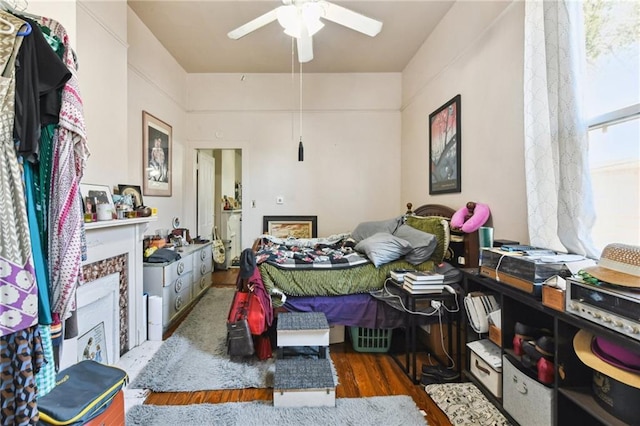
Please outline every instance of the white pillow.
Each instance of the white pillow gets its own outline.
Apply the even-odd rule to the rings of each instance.
[[[356,251],[366,254],[370,261],[377,267],[395,260],[399,259],[412,250],[411,244],[407,241],[388,233],[381,232],[373,235],[357,243],[355,247]]]

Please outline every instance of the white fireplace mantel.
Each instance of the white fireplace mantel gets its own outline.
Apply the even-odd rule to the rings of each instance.
[[[145,233],[148,229],[150,222],[156,221],[158,217],[153,217],[93,222],[85,225],[87,245],[87,260],[82,264],[88,264],[125,253],[129,255],[128,269],[129,283],[128,289],[129,313],[129,339],[130,345],[129,350],[143,342],[147,326],[144,322],[143,295],[143,241]]]
[[[128,351],[143,343],[146,338],[146,325],[144,317],[143,276],[143,240],[150,223],[156,221],[156,216],[142,218],[126,219],[93,222],[85,224],[87,248],[87,259],[83,262],[83,266],[125,254],[127,255],[127,272],[128,280],[127,293],[128,307],[127,311],[128,323]],[[77,351],[76,342],[65,341],[61,363],[61,368],[76,363]],[[114,362],[110,358],[109,363]]]

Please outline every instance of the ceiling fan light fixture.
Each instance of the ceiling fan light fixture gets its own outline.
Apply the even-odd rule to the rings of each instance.
[[[277,19],[279,23],[284,29],[285,34],[297,38],[302,37],[302,32],[307,31],[309,38],[325,26],[320,20],[322,12],[321,8],[314,4],[303,4],[302,7],[291,5],[282,6],[277,9]]]

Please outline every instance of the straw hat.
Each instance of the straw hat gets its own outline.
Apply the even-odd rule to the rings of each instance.
[[[598,262],[597,266],[587,267],[584,271],[601,281],[620,286],[640,288],[640,246],[635,246],[617,243],[607,245],[604,249]]]
[[[583,329],[576,334],[573,341],[574,349],[578,357],[584,364],[601,373],[629,386],[640,389],[640,355],[607,340],[597,337],[588,331]]]

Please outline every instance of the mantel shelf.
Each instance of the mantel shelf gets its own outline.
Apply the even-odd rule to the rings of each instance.
[[[151,216],[147,217],[143,217],[130,219],[117,219],[105,221],[101,221],[85,223],[85,229],[89,230],[92,229],[96,229],[112,227],[131,225],[152,222],[157,221],[157,216]]]

